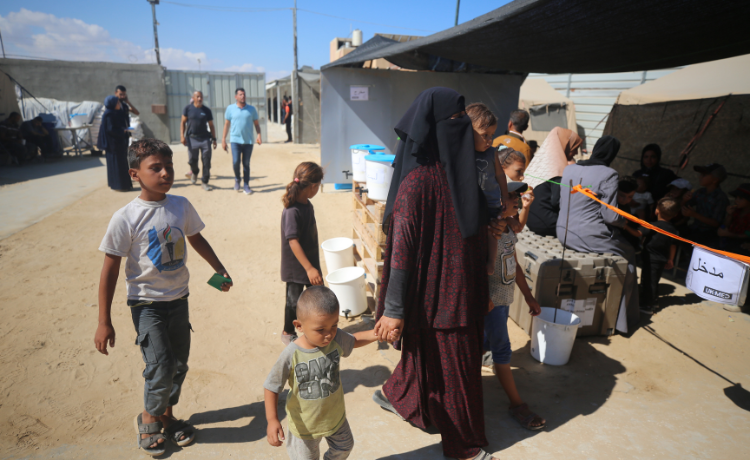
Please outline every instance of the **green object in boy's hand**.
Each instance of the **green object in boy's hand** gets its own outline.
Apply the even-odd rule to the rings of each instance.
[[[209,279],[208,284],[213,287],[219,290],[222,290],[222,284],[225,283],[232,283],[232,280],[221,275],[217,273],[216,273]]]

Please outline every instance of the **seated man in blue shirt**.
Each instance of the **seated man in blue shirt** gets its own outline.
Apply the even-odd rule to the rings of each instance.
[[[237,88],[235,92],[236,104],[228,106],[225,112],[225,120],[222,139],[222,148],[227,151],[226,137],[229,132],[232,152],[235,180],[234,191],[240,191],[240,160],[243,167],[244,194],[250,195],[254,191],[249,187],[250,173],[250,162],[253,146],[253,124],[257,133],[255,141],[260,145],[262,144],[258,113],[254,107],[245,103],[246,96],[244,88]]]

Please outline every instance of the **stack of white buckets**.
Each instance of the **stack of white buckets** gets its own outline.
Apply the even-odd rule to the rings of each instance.
[[[367,310],[367,304],[365,290],[365,269],[355,266],[352,238],[339,237],[324,241],[321,246],[323,250],[328,272],[326,280],[330,288],[336,295],[339,302],[340,316],[359,316]],[[351,146],[353,180],[365,183],[369,199],[386,202],[393,172],[392,164],[396,156],[382,153],[386,147],[368,144],[357,144]]]

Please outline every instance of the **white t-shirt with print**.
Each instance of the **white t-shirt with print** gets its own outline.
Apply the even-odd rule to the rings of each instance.
[[[116,212],[113,216],[100,246],[99,250],[108,254],[127,258],[125,270],[128,300],[157,301],[172,301],[188,294],[189,273],[186,266],[187,256],[187,244],[186,237],[199,233],[205,226],[192,205],[186,198],[168,194],[164,200],[156,202],[145,201],[137,198]]]
[[[637,206],[631,206],[631,211],[635,212],[635,211],[643,209],[648,209],[646,208],[654,203],[653,197],[650,192],[646,191],[646,192],[639,193],[639,192],[635,193],[633,197],[633,201],[637,203]]]

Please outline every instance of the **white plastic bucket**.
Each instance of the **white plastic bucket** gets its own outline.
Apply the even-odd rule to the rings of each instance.
[[[354,257],[352,248],[354,244],[352,239],[343,237],[339,237],[324,241],[321,246],[323,250],[327,268],[329,274],[341,268],[355,266]]]
[[[581,319],[576,315],[567,311],[558,309],[555,317],[555,308],[543,307],[540,315],[533,318],[531,333],[531,356],[542,363],[552,365],[563,365],[568,362]]]
[[[394,169],[393,170],[392,164],[395,159],[395,155],[368,155],[366,158],[366,174],[367,194],[368,198],[379,201],[387,201],[388,194]]]
[[[360,267],[345,267],[329,273],[325,278],[330,288],[335,294],[339,303],[340,315],[349,317],[360,315],[366,311],[367,307],[365,288],[365,270]]]
[[[377,151],[385,150],[385,147],[376,145],[366,144],[356,144],[350,146],[352,158],[352,168],[353,180],[360,182],[366,182],[366,170],[365,157],[372,154],[377,154],[382,153]]]

